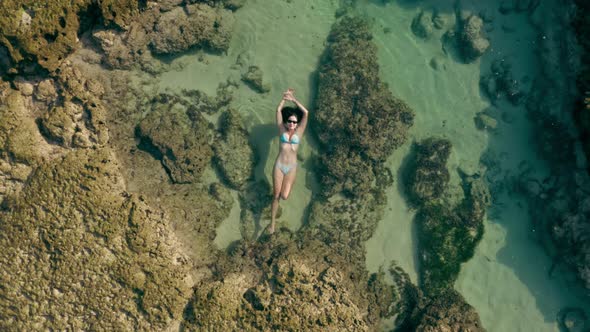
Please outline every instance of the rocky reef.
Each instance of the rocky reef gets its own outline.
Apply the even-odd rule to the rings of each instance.
[[[482,76],[480,81],[480,85],[484,93],[490,100],[495,105],[501,97],[505,97],[512,105],[517,106],[521,104],[525,99],[525,95],[523,91],[521,91],[519,81],[514,78],[512,72],[512,65],[505,59],[497,59],[492,62],[490,74]]]
[[[412,331],[429,332],[457,332],[466,331],[481,332],[485,331],[480,321],[479,316],[473,307],[469,305],[457,291],[450,289],[434,298],[428,298],[422,297],[414,310],[413,315],[409,320],[406,330]]]
[[[234,110],[231,109],[222,114],[220,121],[220,133],[218,138],[213,142],[213,149],[215,154],[214,161],[231,187],[237,189],[241,189],[249,180],[253,178],[253,167],[255,163],[254,156],[254,152],[249,142],[249,135],[239,114]]]
[[[5,0],[1,9],[0,32],[0,46],[9,57],[4,68],[0,68],[0,73],[8,72],[13,73],[20,72],[31,73],[37,65],[51,72],[55,71],[66,57],[81,46],[79,37],[95,25],[125,29],[129,27],[141,10],[145,9],[141,1],[134,0],[118,1],[101,1],[87,0],[65,1],[53,1],[49,3],[41,3],[29,0]]]
[[[196,46],[204,47],[214,51],[220,51],[228,48],[232,29],[232,17],[229,11],[224,9],[209,6],[209,5],[197,3],[185,6],[184,8],[177,7],[168,12],[162,13],[156,21],[150,44],[154,52],[158,54],[176,53],[188,50],[190,48]]]
[[[117,330],[140,329],[162,329],[181,317],[183,300],[191,286],[187,276],[187,259],[174,249],[174,240],[161,213],[149,207],[141,198],[125,194],[112,152],[107,149],[75,151],[40,166],[20,194],[11,197],[0,216],[0,241],[3,249],[0,258],[2,285],[0,300],[0,325],[4,330],[71,329],[96,329]]]
[[[408,175],[407,183],[409,196],[414,203],[419,205],[434,200],[439,199],[443,193],[450,179],[450,175],[446,167],[446,164],[451,151],[451,144],[449,140],[445,139],[429,138],[416,144],[414,150],[416,154],[412,164],[409,168],[415,170]]]
[[[190,106],[183,103],[180,98],[163,94],[155,98],[151,112],[141,122],[137,128],[137,134],[142,140],[141,145],[157,159],[161,161],[170,176],[171,180],[176,183],[185,183],[198,182],[205,168],[210,162],[213,152],[210,143],[212,136],[212,125],[203,117],[199,111]]]
[[[195,293],[185,312],[185,328],[190,331],[211,330],[239,330],[250,331],[295,330],[299,331],[342,330],[369,331],[377,323],[380,316],[387,316],[395,306],[383,308],[381,304],[399,302],[401,298],[394,288],[385,285],[382,276],[376,274],[369,279],[366,274],[360,274],[332,249],[321,242],[313,240],[298,241],[298,237],[287,232],[279,232],[271,241],[265,240],[255,243],[242,243],[234,248],[231,254],[218,263],[214,277],[195,287]]]
[[[461,14],[459,23],[458,40],[460,52],[465,62],[472,62],[478,59],[486,52],[490,45],[489,40],[484,36],[483,32],[484,20],[478,15],[462,15]]]
[[[452,289],[423,295],[400,269],[392,269],[394,284],[385,283],[385,272],[369,274],[365,267],[364,242],[371,237],[383,213],[386,187],[393,185],[393,173],[383,165],[393,150],[404,143],[414,115],[408,105],[394,96],[380,79],[376,51],[367,21],[344,16],[332,29],[320,71],[317,111],[312,112],[322,155],[318,162],[326,174],[309,211],[309,221],[296,235],[283,228],[256,241],[254,228],[269,208],[270,184],[251,181],[255,160],[244,124],[236,112],[228,108],[234,83],[222,84],[214,98],[194,89],[177,94],[151,94],[133,86],[124,71],[101,72],[100,81],[90,78],[100,63],[111,69],[130,69],[138,67],[153,75],[166,69],[151,53],[165,56],[199,47],[222,54],[229,45],[232,11],[240,7],[244,1],[85,1],[67,3],[59,1],[42,7],[25,1],[6,3],[8,26],[1,23],[0,72],[21,75],[11,85],[0,82],[0,242],[5,249],[1,255],[0,328],[26,330],[165,330],[181,328],[188,330],[375,330],[383,319],[397,319],[398,326],[413,326],[420,330],[457,330],[464,327],[477,331],[477,313]],[[237,189],[241,212],[243,241],[233,244],[227,253],[214,248],[215,228],[230,214],[236,193]],[[461,204],[453,211],[468,227],[475,227],[484,210],[472,185]],[[81,64],[69,55],[83,44],[91,48],[92,63]],[[201,178],[213,159],[223,181]],[[249,78],[264,88],[261,72],[253,70]],[[219,129],[210,121],[220,112]],[[446,240],[456,238],[455,233],[443,235]],[[440,195],[431,185],[431,197]],[[35,47],[25,45],[25,40],[37,43]],[[459,253],[444,253],[454,259]]]
[[[463,175],[462,198],[457,202],[451,198],[457,195],[449,194],[449,174],[446,164],[451,151],[451,143],[445,139],[430,137],[414,145],[414,160],[409,164],[407,191],[409,197],[418,209],[415,219],[418,225],[420,272],[420,285],[425,294],[429,296],[436,296],[452,288],[460,270],[461,263],[465,262],[472,257],[476,246],[483,234],[483,222],[486,210],[492,201],[486,185],[480,177]]]
[[[382,190],[374,189],[372,191],[358,198],[335,198],[327,201],[319,200],[312,203],[309,222],[310,227],[307,231],[307,236],[310,238],[320,239],[335,248],[352,263],[353,262],[363,265],[365,256],[364,243],[373,235],[378,223],[382,218],[386,198]]]
[[[194,47],[200,47],[217,53],[228,48],[233,24],[232,10],[237,10],[244,1],[235,1],[200,3],[188,3],[184,5],[182,1],[146,2],[136,0],[114,1],[81,0],[71,1],[54,1],[43,5],[31,0],[10,0],[4,2],[0,13],[3,18],[0,23],[0,54],[4,55],[0,65],[0,74],[11,73],[32,73],[39,67],[53,73],[69,55],[83,46],[81,40],[87,38],[86,33],[90,33],[104,53],[104,63],[113,68],[129,68],[137,66],[151,72],[161,71],[161,67],[151,56],[151,52],[158,54],[169,54],[182,52]]]
[[[319,84],[317,102],[317,111],[313,113],[315,130],[324,151],[321,158],[322,174],[325,174],[322,181],[328,196],[343,191],[349,195],[358,196],[367,192],[375,180],[376,170],[391,153],[405,141],[408,128],[413,124],[413,112],[406,103],[392,95],[386,84],[380,80],[377,59],[377,50],[366,22],[359,18],[345,17],[333,27],[328,38],[328,44],[319,71]]]

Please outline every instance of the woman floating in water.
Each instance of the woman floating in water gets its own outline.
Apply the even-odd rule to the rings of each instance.
[[[297,167],[297,151],[299,144],[307,125],[308,117],[308,110],[293,96],[294,90],[290,88],[283,94],[282,100],[277,108],[276,115],[276,119],[279,131],[279,153],[276,160],[273,172],[273,197],[271,215],[271,223],[268,230],[270,234],[274,233],[276,221],[276,216],[280,199],[286,200],[288,197],[295,179]],[[284,107],[285,100],[294,102],[297,107]]]

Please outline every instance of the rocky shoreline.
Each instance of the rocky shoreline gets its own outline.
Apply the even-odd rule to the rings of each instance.
[[[256,155],[241,115],[230,107],[237,81],[220,85],[214,97],[197,90],[151,94],[137,85],[131,72],[139,70],[147,77],[170,70],[170,65],[159,60],[199,49],[222,57],[230,45],[234,12],[245,3],[239,0],[182,1],[58,1],[44,7],[27,0],[8,0],[0,7],[0,104],[0,243],[4,249],[0,257],[0,329],[10,329],[184,330],[376,330],[383,319],[393,321],[399,328],[420,331],[484,331],[477,313],[453,287],[462,263],[470,258],[483,233],[483,219],[491,197],[482,179],[464,173],[462,188],[450,188],[446,164],[451,148],[449,141],[432,138],[418,143],[406,190],[418,212],[421,260],[420,285],[413,285],[405,272],[393,264],[389,271],[370,274],[365,267],[365,243],[373,234],[386,206],[384,189],[392,185],[394,176],[383,164],[389,155],[405,142],[415,114],[380,79],[375,44],[366,20],[343,14],[332,27],[318,72],[318,94],[313,123],[321,154],[313,161],[321,171],[321,191],[315,192],[306,225],[295,234],[285,229],[256,239],[256,226],[267,216],[271,190],[268,183],[253,180]],[[549,206],[555,209],[541,220],[561,246],[556,249],[587,283],[590,279],[587,242],[588,174],[576,163],[575,179],[558,176],[549,184],[525,177],[514,186],[530,197],[531,207]],[[457,24],[445,32],[445,45],[456,47],[464,62],[475,62],[490,46],[483,29],[485,17],[456,10]],[[227,217],[234,203],[232,190],[239,196],[242,239],[223,252],[213,245],[216,227]],[[575,142],[555,133],[563,131],[553,118],[542,117],[536,124],[547,133],[540,152],[571,162],[576,152],[557,148]],[[481,80],[489,96],[507,97],[513,103],[524,103],[524,96],[511,80],[508,69],[498,66],[490,79]],[[418,38],[429,38],[433,29],[449,28],[432,13],[421,13],[411,25]],[[260,94],[268,91],[259,67],[250,65],[241,79]],[[533,93],[527,104],[532,115],[539,110]],[[218,174],[218,180],[205,179],[207,172]],[[345,6],[339,13],[355,12]],[[532,2],[524,10],[535,12]]]

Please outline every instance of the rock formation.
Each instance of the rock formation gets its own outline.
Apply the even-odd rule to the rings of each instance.
[[[323,177],[322,181],[328,195],[342,191],[347,194],[357,196],[368,192],[376,176],[376,170],[389,154],[405,141],[408,128],[413,124],[413,112],[406,103],[392,95],[385,83],[380,81],[375,44],[371,41],[372,36],[365,22],[357,18],[345,18],[334,26],[328,39],[329,43],[319,73],[319,85],[317,110],[314,114],[314,124],[320,142],[325,150],[321,159]]]
[[[0,300],[0,326],[3,330],[68,329],[78,330],[99,329],[113,330],[162,329],[181,317],[184,299],[190,286],[186,281],[187,263],[185,258],[173,249],[174,241],[161,214],[148,206],[140,198],[125,194],[113,155],[108,149],[84,150],[72,152],[39,167],[20,194],[11,197],[0,217],[0,242],[3,249],[0,258],[2,284]]]
[[[187,109],[179,99],[168,95],[160,95],[154,99],[152,110],[141,122],[138,127],[137,134],[142,140],[142,145],[157,159],[161,160],[162,164],[166,169],[172,181],[176,183],[185,183],[198,182],[205,168],[210,162],[213,152],[210,143],[212,135],[212,129],[210,124],[196,109]]]

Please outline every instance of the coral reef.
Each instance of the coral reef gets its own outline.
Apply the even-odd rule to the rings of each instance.
[[[230,186],[235,189],[239,189],[243,187],[249,179],[253,177],[254,163],[255,154],[249,142],[249,135],[245,127],[239,114],[234,110],[230,109],[221,115],[221,124],[220,137],[217,137],[213,143],[214,159],[223,176]]]
[[[61,62],[65,57],[79,46],[77,33],[80,25],[78,13],[90,5],[91,0],[80,0],[70,1],[62,0],[49,3],[42,3],[32,0],[7,0],[2,3],[0,11],[0,43],[7,49],[13,66],[22,62],[37,63],[51,72],[58,68]],[[11,71],[16,72],[17,68],[13,67]]]
[[[133,22],[128,30],[123,31],[100,29],[93,30],[92,36],[99,46],[102,51],[102,61],[108,68],[119,69],[130,69],[137,66],[146,71],[154,74],[161,71],[161,65],[155,62],[152,58],[148,49],[151,38],[149,32],[140,22]],[[143,21],[149,22],[153,25],[155,18],[151,15],[144,14],[141,17]]]
[[[372,168],[380,165],[390,153],[405,141],[407,129],[413,124],[413,113],[407,104],[393,96],[385,83],[380,81],[375,44],[371,41],[372,37],[366,22],[359,18],[344,17],[333,26],[328,39],[329,43],[319,70],[319,84],[316,110],[313,114],[315,131],[325,152],[321,163],[326,173],[324,185],[331,189],[327,190],[328,195],[344,190],[347,194],[360,195],[365,194],[374,179]],[[362,176],[353,176],[362,172],[366,173]]]
[[[154,98],[151,112],[141,121],[137,128],[137,134],[141,141],[141,145],[157,159],[161,160],[162,164],[166,169],[172,181],[176,183],[189,183],[198,181],[206,167],[210,162],[213,152],[210,143],[212,135],[212,126],[201,114],[198,109],[192,107],[186,108],[178,97],[162,94]]]
[[[409,176],[407,185],[410,198],[413,202],[420,205],[433,200],[439,199],[443,193],[450,179],[450,176],[446,166],[451,150],[451,145],[450,141],[446,139],[429,138],[420,142],[415,145],[415,159],[414,164],[410,166],[414,171]]]
[[[0,88],[0,156],[5,159],[15,162],[33,166],[39,164],[50,149],[44,144],[44,139],[40,134],[26,98],[16,91],[6,87]]]
[[[97,3],[99,4],[105,26],[113,24],[122,29],[128,29],[133,21],[140,12],[140,6],[144,6],[141,1],[137,0],[101,0]]]
[[[148,206],[138,197],[126,195],[123,190],[123,183],[111,151],[104,149],[82,149],[67,154],[39,167],[20,194],[12,198],[0,215],[0,243],[3,249],[0,259],[2,286],[0,290],[0,327],[4,330],[37,330],[42,329],[65,330],[110,330],[163,329],[173,321],[181,318],[183,305],[189,289],[186,259],[173,249],[174,241],[161,214]]]

